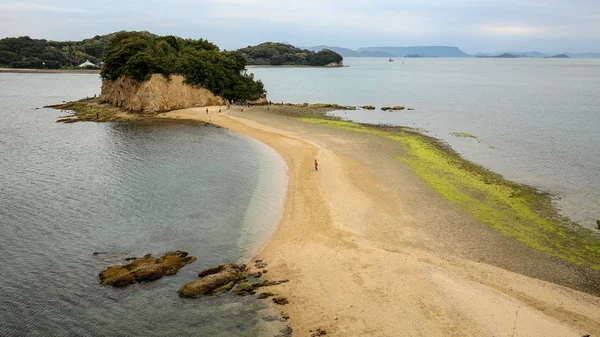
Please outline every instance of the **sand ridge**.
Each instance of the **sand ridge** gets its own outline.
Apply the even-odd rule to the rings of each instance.
[[[168,112],[163,117],[208,121],[210,116],[212,123],[260,140],[277,151],[284,159],[289,169],[288,193],[281,225],[269,243],[256,256],[269,262],[269,278],[292,280],[273,289],[279,294],[289,298],[291,303],[281,308],[289,314],[295,336],[311,336],[310,329],[323,328],[331,336],[575,336],[600,334],[600,298],[448,253],[425,229],[424,218],[410,207],[409,198],[427,197],[426,187],[404,181],[402,186],[393,186],[385,180],[385,170],[376,175],[358,149],[353,156],[337,149],[348,144],[355,144],[356,140],[342,135],[329,136],[326,129],[305,128],[296,123],[293,130],[281,128],[286,118],[266,113],[264,107],[252,107],[241,114],[237,106],[229,113],[217,113],[218,107],[210,107],[207,115],[204,107]],[[427,199],[433,214],[448,206],[441,201]],[[390,155],[389,162],[378,162],[378,167],[393,166],[394,157]],[[320,164],[318,173],[313,168],[313,159],[318,159]]]

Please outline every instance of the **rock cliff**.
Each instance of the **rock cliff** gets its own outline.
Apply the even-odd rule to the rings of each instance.
[[[155,74],[148,80],[143,82],[139,82],[127,77],[121,77],[114,81],[104,80],[102,84],[101,95],[102,101],[131,111],[145,113],[153,113],[193,107],[217,105],[221,105],[225,104],[225,100],[206,89],[198,86],[193,86],[185,82],[185,78],[181,75],[171,75],[169,79],[159,74]]]

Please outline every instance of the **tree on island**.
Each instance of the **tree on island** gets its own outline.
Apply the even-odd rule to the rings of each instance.
[[[235,51],[245,58],[249,65],[293,65],[316,66],[325,66],[334,63],[342,64],[343,57],[337,53],[328,49],[324,49],[318,52],[301,49],[288,44],[270,42],[266,42],[255,46],[250,46]]]
[[[244,57],[234,52],[220,51],[218,47],[212,43],[202,39],[197,40],[180,38],[173,36],[158,36],[143,32],[119,32],[110,41],[103,58],[104,64],[101,73],[102,79],[113,81],[124,75],[141,82],[147,80],[154,74],[161,74],[167,77],[173,74],[180,74],[184,76],[189,84],[201,86],[226,99],[233,100],[252,100],[260,98],[265,92],[262,82],[254,80],[253,76],[245,73],[246,61]]]

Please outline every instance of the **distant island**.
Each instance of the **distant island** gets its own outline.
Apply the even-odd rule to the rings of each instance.
[[[249,46],[235,51],[244,57],[248,65],[291,65],[314,66],[342,66],[344,57],[434,57],[465,58],[469,57],[518,58],[524,57],[539,58],[600,58],[600,52],[548,54],[535,51],[519,52],[477,53],[473,55],[464,52],[457,47],[449,46],[376,47],[363,47],[355,50],[333,46],[297,47],[284,43],[267,42],[254,46]],[[9,37],[0,39],[0,68],[37,69],[100,69],[102,65],[102,59],[110,40],[120,32],[97,36],[79,41],[54,41],[42,39],[34,39],[28,36],[16,37]],[[141,32],[150,36],[157,36],[148,32]]]
[[[492,56],[482,55],[476,57],[480,58],[517,58],[519,57],[513,54],[508,53],[504,53],[496,56]]]
[[[298,48],[288,44],[271,42],[267,42],[254,46],[249,46],[245,48],[239,49],[236,52],[244,57],[248,65],[270,65],[274,66],[283,65],[314,66],[329,66],[338,67],[343,65],[343,58],[340,54],[328,49],[322,49],[317,52]]]
[[[321,45],[322,46],[306,47],[306,49],[314,51],[319,51],[324,49],[328,49],[336,52],[345,57],[405,57],[411,55],[417,55],[420,57],[472,57],[468,54],[456,47],[448,46],[428,46],[406,47],[367,47],[354,50],[345,48],[325,46]]]
[[[566,58],[558,55],[566,55],[570,58],[600,58],[600,52],[576,53],[571,53],[567,52],[557,55],[551,54],[547,54],[536,51],[522,52],[511,52],[513,51],[504,52],[467,54],[457,47],[449,46],[425,46],[403,47],[368,47],[353,49],[322,45],[312,47],[301,47],[313,51],[319,51],[324,49],[328,49],[336,52],[345,57],[383,57],[387,58],[392,57],[431,57],[454,58],[481,57],[480,58],[492,57],[497,58],[521,58],[525,57],[534,58]]]

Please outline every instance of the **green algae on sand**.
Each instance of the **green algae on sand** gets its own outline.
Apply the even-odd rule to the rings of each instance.
[[[483,222],[502,233],[512,237],[535,249],[546,252],[567,261],[600,270],[600,238],[592,231],[579,225],[560,215],[553,205],[551,196],[532,187],[505,180],[502,176],[487,169],[466,160],[442,142],[431,137],[401,127],[377,126],[324,118],[300,117],[300,121],[337,128],[382,136],[394,141],[405,150],[406,154],[398,158],[407,164],[425,181],[447,199],[458,205]]]
[[[457,137],[468,138],[470,138],[477,139],[478,137],[472,134],[463,132],[451,132],[451,134]]]

